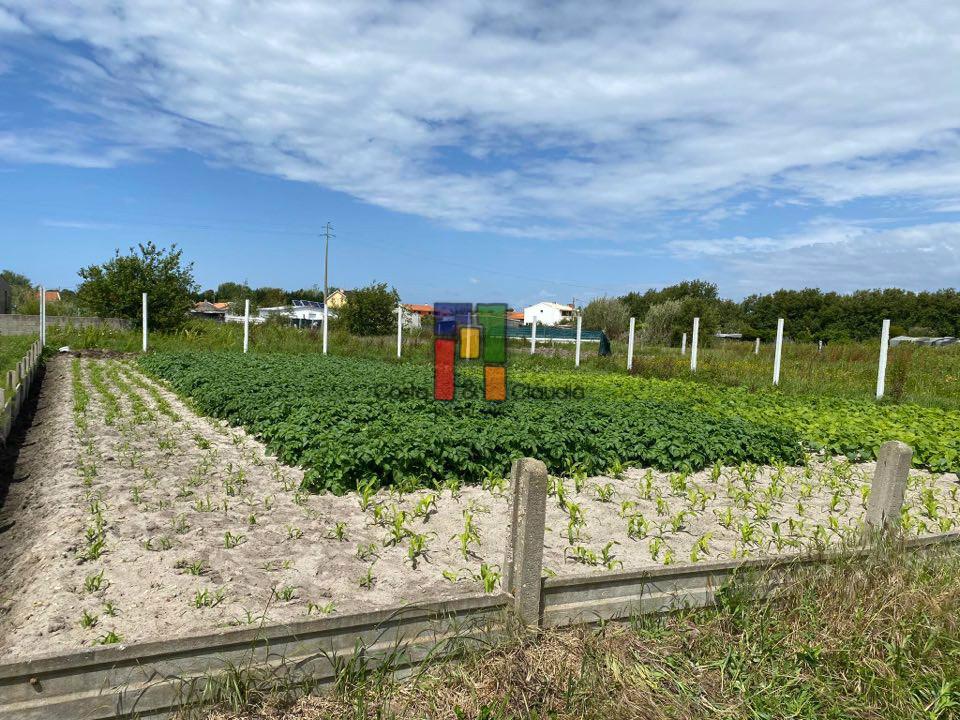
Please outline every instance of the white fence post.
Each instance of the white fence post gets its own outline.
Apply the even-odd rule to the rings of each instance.
[[[779,385],[781,365],[784,322],[784,318],[779,318],[777,322],[776,339],[773,378],[773,383],[775,386]]]
[[[325,301],[324,303],[323,316],[322,348],[323,355],[326,355],[328,350],[328,309]]]
[[[250,304],[249,299],[245,299],[244,327],[243,350],[244,353],[248,353],[249,339]]]
[[[582,316],[578,314],[576,324],[576,335],[575,358],[575,367],[580,367],[581,347],[581,338],[582,320]]]
[[[687,338],[687,334],[685,331],[682,335],[681,346],[681,355],[686,355]]]
[[[888,357],[890,326],[890,320],[885,318],[882,322],[880,353],[877,384],[876,391],[876,399],[880,400],[883,396],[885,392],[885,377]]]
[[[535,354],[537,337],[536,335],[537,327],[537,320],[535,317],[532,324],[531,339],[531,355]]]
[[[148,345],[148,298],[147,293],[142,293],[142,351],[147,353]]]
[[[693,328],[691,342],[691,359],[690,366],[691,372],[696,372],[697,368],[698,345],[699,327],[700,318],[695,316],[693,323]]]
[[[755,343],[754,354],[757,355],[759,354],[760,344],[760,339],[758,336],[755,340]]]
[[[40,286],[40,301],[39,305],[40,309],[40,338],[41,344],[45,345],[46,340],[46,291],[44,286]]]
[[[627,369],[629,372],[632,368],[634,351],[635,317],[631,317],[629,323],[628,353],[627,354]]]
[[[402,331],[403,309],[402,304],[398,303],[397,310],[398,323],[397,324],[397,358],[400,359],[402,352]]]
[[[824,341],[820,340],[818,342],[818,353],[822,353],[823,346],[823,342]]]

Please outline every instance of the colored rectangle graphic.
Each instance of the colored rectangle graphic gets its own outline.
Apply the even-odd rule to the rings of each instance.
[[[434,339],[434,396],[436,400],[453,400],[455,391],[455,369],[456,339],[439,337]]]
[[[506,327],[507,305],[503,303],[477,303],[476,321],[483,329],[483,359],[485,363],[506,363]]]
[[[459,357],[462,359],[475,359],[479,358],[480,354],[481,328],[477,327],[459,327],[460,348]]]
[[[484,389],[485,399],[489,401],[499,401],[506,400],[506,368],[503,366],[496,366],[490,365],[484,367]]]
[[[434,329],[435,337],[451,338],[455,340],[458,336],[458,327],[468,325],[473,308],[470,303],[457,303],[439,302],[434,304]]]

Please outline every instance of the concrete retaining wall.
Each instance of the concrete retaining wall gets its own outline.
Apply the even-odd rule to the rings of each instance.
[[[46,319],[46,327],[65,327],[69,326],[78,329],[103,326],[116,330],[122,330],[131,328],[129,321],[118,318],[109,318],[70,316],[54,316],[48,315]],[[0,314],[0,335],[26,335],[39,333],[40,315]]]

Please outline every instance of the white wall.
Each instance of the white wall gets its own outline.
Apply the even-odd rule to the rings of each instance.
[[[530,307],[524,308],[524,325],[532,325],[535,317],[539,325],[552,326],[559,324],[564,319],[560,309],[552,306],[546,303],[538,303]],[[570,317],[572,320],[572,313]]]

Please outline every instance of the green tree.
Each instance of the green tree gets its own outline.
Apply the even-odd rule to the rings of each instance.
[[[683,302],[679,300],[669,300],[654,305],[649,308],[644,319],[640,334],[642,345],[670,345],[685,329],[684,321]]]
[[[193,277],[193,263],[183,264],[182,251],[174,244],[168,249],[158,248],[152,241],[131,249],[127,255],[121,255],[119,249],[108,262],[83,268],[78,272],[83,281],[77,289],[78,301],[85,310],[101,317],[117,317],[135,320],[142,319],[141,293],[147,292],[149,301],[149,319],[151,328],[161,330],[176,328],[187,319],[187,312],[192,306],[192,297],[198,289]]]
[[[347,303],[337,310],[340,321],[352,335],[383,335],[395,331],[397,322],[395,310],[399,302],[399,295],[394,288],[387,290],[387,283],[374,283],[368,286],[347,292]]]
[[[583,325],[586,329],[603,330],[610,339],[621,336],[626,332],[629,322],[630,312],[628,306],[620,300],[615,298],[602,297],[592,300],[583,310]]]

